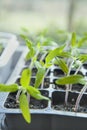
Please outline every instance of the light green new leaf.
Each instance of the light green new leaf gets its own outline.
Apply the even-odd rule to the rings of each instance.
[[[68,76],[58,79],[57,81],[56,79],[56,84],[64,85],[67,84],[74,84],[78,83],[83,84],[85,83],[84,77],[80,75],[70,75],[72,76]]]
[[[41,45],[39,41],[37,44],[37,48],[40,49]]]
[[[63,59],[57,58],[56,57],[57,63],[65,74],[67,74],[69,70],[67,65]]]
[[[26,45],[30,50],[32,47],[32,43],[27,37],[26,41]]]
[[[24,34],[20,34],[21,38],[22,38],[25,40],[29,38],[25,35]]]
[[[31,70],[29,69],[24,69],[22,72],[20,82],[21,85],[26,88],[30,83],[31,74]]]
[[[26,46],[28,47],[29,51],[26,56],[26,60],[28,60],[34,56],[35,52],[35,51],[33,47],[33,43],[28,39],[26,39]]]
[[[44,78],[45,70],[44,68],[39,68],[37,74],[36,73],[36,78],[34,87],[37,88],[39,87],[42,82],[43,78]]]
[[[50,62],[51,60],[57,56],[60,56],[65,46],[66,45],[59,47],[51,51],[50,52],[47,56],[46,59],[46,64]]]
[[[29,52],[28,52],[26,56],[26,60],[28,60],[34,56],[35,52],[33,48],[31,48]]]
[[[80,47],[84,44],[83,43],[87,41],[87,37],[83,37],[77,44],[79,48]]]
[[[7,85],[3,84],[0,84],[0,91],[3,92],[14,92],[18,90],[18,85],[16,84]]]
[[[71,52],[62,52],[57,56],[68,58],[68,57],[72,57],[73,56],[69,53]]]
[[[45,100],[49,100],[50,99],[46,97],[41,95],[40,91],[37,89],[31,86],[28,86],[27,89],[28,93],[33,97],[36,99],[40,100],[45,99]]]
[[[44,65],[46,69],[47,68],[48,68],[52,66],[54,62],[50,63],[48,63]]]
[[[72,47],[76,46],[76,33],[74,31],[72,34],[71,43]]]
[[[23,116],[27,123],[30,123],[31,121],[31,114],[30,113],[28,101],[26,95],[23,93],[22,93],[19,98],[19,102],[20,108],[22,112]]]
[[[46,46],[57,46],[59,45],[55,42],[49,40],[42,43],[44,44],[41,45]]]
[[[79,59],[82,63],[83,63],[87,61],[87,54],[82,54],[78,57]]]
[[[41,59],[40,62],[40,63],[43,68],[45,64],[44,63]]]
[[[51,100],[49,98],[44,96],[40,94],[37,94],[36,97],[36,99],[41,100],[49,100],[47,101]]]

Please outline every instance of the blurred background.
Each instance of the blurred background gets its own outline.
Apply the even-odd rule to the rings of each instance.
[[[18,34],[19,34],[21,29],[25,29],[26,28],[28,29],[30,33],[41,32],[39,31],[48,29],[51,36],[51,33],[53,36],[54,32],[58,32],[60,30],[67,31],[71,31],[69,32],[75,31],[79,34],[83,34],[82,33],[87,31],[87,14],[86,16],[87,10],[87,0],[0,0],[0,31],[11,32]]]

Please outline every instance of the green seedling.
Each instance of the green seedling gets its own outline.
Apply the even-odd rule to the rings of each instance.
[[[33,86],[30,85],[31,74],[31,70],[29,69],[24,69],[21,75],[20,82],[20,87],[18,84],[14,84],[8,85],[0,84],[0,91],[5,92],[15,92],[17,91],[16,101],[19,102],[19,106],[22,112],[22,114],[24,118],[26,121],[26,122],[30,123],[31,121],[31,116],[29,106],[30,96],[34,97],[36,99],[41,100],[45,99],[43,100],[48,100],[50,99],[46,97],[42,95],[41,95],[40,91]],[[26,97],[28,96],[29,98]]]
[[[31,61],[27,69],[24,69],[21,74],[20,83],[20,85],[16,84],[7,85],[3,84],[0,84],[0,91],[7,92],[17,92],[16,98],[16,102],[19,102],[19,106],[22,112],[22,114],[25,120],[29,123],[31,122],[31,116],[29,107],[30,97],[31,96],[39,100],[49,100],[50,99],[42,95],[38,89],[38,87],[41,85],[39,84],[43,84],[44,78],[47,74],[51,66],[56,64],[57,65],[61,68],[65,75],[65,76],[58,79],[56,81],[57,84],[65,85],[66,86],[65,103],[67,105],[69,89],[70,91],[72,88],[72,84],[74,84],[79,83],[84,85],[84,86],[77,99],[75,109],[76,110],[78,109],[79,103],[81,99],[83,94],[85,91],[87,87],[87,83],[85,78],[84,77],[84,76],[78,74],[78,72],[82,66],[85,61],[86,63],[87,59],[87,54],[83,54],[81,53],[79,48],[80,48],[86,38],[83,37],[80,41],[77,41],[76,38],[76,34],[74,33],[73,32],[70,43],[69,43],[67,47],[67,44],[64,44],[60,46],[57,44],[50,41],[48,39],[44,41],[44,40],[36,42],[35,44],[30,41],[26,36],[22,35],[22,36],[24,39],[29,50],[26,56],[25,60],[31,60]],[[35,84],[32,86],[31,87],[30,83],[32,76],[32,68],[33,68],[36,67],[38,71],[37,71],[35,80]],[[69,73],[73,70],[71,69],[75,69],[75,73],[72,75]],[[42,55],[40,59],[38,61],[38,55],[40,54]]]
[[[72,89],[72,84],[80,83],[80,84],[84,85],[84,86],[79,95],[77,99],[75,107],[75,111],[77,111],[81,98],[87,87],[87,82],[84,76],[78,74],[78,73],[80,70],[83,64],[83,63],[87,61],[87,54],[82,54],[80,50],[80,47],[83,45],[84,41],[87,41],[87,37],[85,37],[81,38],[78,42],[76,39],[76,34],[74,33],[72,33],[71,41],[67,44],[69,45],[65,44],[55,49],[50,52],[49,53],[46,58],[46,64],[50,64],[48,63],[55,65],[55,64],[59,66],[61,68],[65,75],[64,77],[58,78],[58,80],[56,80],[56,84],[63,85],[65,85],[66,88],[65,101],[66,106],[67,104],[69,91]],[[74,68],[75,72],[75,73],[71,75],[70,73]]]

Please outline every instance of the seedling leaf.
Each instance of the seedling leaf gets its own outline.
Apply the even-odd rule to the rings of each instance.
[[[80,47],[84,44],[83,43],[87,41],[87,37],[83,37],[78,43],[78,45],[77,43],[78,47]]]
[[[5,92],[14,92],[18,90],[18,85],[16,84],[7,85],[3,84],[0,84],[0,91]]]
[[[31,74],[31,70],[29,69],[24,69],[21,75],[20,83],[22,86],[26,88],[30,83]]]
[[[26,60],[28,60],[34,56],[35,52],[33,48],[31,48],[29,52],[28,52],[26,56]]]
[[[26,41],[26,45],[30,50],[32,47],[32,43],[27,37]]]
[[[29,107],[28,101],[26,96],[23,92],[20,96],[19,101],[21,103],[19,103],[21,111],[22,111],[23,116],[27,123],[30,123],[31,121],[31,117]]]
[[[78,83],[83,84],[85,83],[85,81],[83,77],[84,76],[78,75],[70,75],[72,76],[68,76],[61,78],[57,80],[56,79],[56,84],[64,85],[67,84],[74,84]]]
[[[26,39],[26,46],[28,47],[29,51],[26,56],[26,60],[28,60],[34,56],[35,52],[33,45],[33,43],[28,39]]]
[[[50,62],[51,60],[57,56],[61,56],[61,54],[65,46],[66,45],[59,47],[51,51],[50,52],[47,56],[46,59],[46,64]]]
[[[69,72],[68,67],[64,60],[59,58],[56,58],[56,62],[58,66],[59,65],[61,69],[62,69],[65,74],[68,74],[68,70]]]
[[[72,34],[71,43],[72,47],[76,46],[76,33],[74,31]]]
[[[83,63],[87,61],[87,54],[82,54],[78,57],[79,59],[82,63]]]
[[[36,78],[34,87],[37,88],[38,88],[40,84],[41,84],[45,73],[45,69],[42,67],[43,68],[39,68],[37,74],[36,73]]]
[[[31,86],[28,86],[27,89],[28,93],[33,97],[36,99],[40,100],[45,99],[45,100],[49,100],[50,99],[46,97],[41,95],[40,91],[37,89]]]

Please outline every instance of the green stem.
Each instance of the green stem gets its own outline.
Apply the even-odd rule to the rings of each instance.
[[[82,64],[80,64],[74,75],[76,75],[78,73],[82,66]],[[72,88],[72,83],[70,86],[70,91]]]
[[[30,94],[28,92],[27,95],[28,105],[30,102]]]
[[[30,70],[32,70],[34,64],[33,59],[33,57],[29,66]],[[34,57],[37,57],[40,52],[39,50],[38,50]]]
[[[40,60],[41,61],[43,61],[46,55],[47,55],[47,51],[45,54],[43,54]]]
[[[41,88],[43,88],[44,83],[44,79],[49,71],[50,68],[47,69],[42,81]]]
[[[22,92],[21,88],[20,90],[18,90],[16,97],[16,101],[18,104],[19,100],[18,102],[21,91]]]
[[[82,65],[83,64],[79,65],[78,69],[76,70],[75,75],[77,74],[82,66]]]
[[[65,98],[65,104],[67,105],[68,98],[69,92],[69,87],[70,89],[69,85],[70,84],[66,85],[66,89]],[[71,75],[70,74],[70,72],[72,68],[72,66],[74,62],[74,60],[73,60],[70,65],[69,68],[69,70],[67,76]]]
[[[75,107],[75,111],[77,111],[79,107],[80,102],[83,95],[87,88],[87,82],[82,89],[76,101]]]

